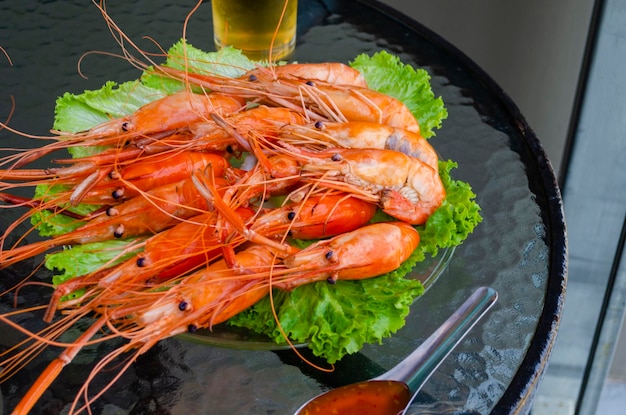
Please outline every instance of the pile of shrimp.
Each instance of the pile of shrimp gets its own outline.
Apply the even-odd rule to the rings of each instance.
[[[79,133],[58,132],[50,143],[33,150],[19,151],[0,160],[0,196],[5,208],[26,208],[26,212],[0,236],[0,269],[58,249],[112,240],[129,241],[118,257],[54,287],[49,303],[42,306],[47,327],[39,333],[29,333],[5,314],[0,320],[25,333],[29,339],[2,353],[0,379],[15,374],[47,345],[61,346],[64,352],[50,364],[12,413],[27,413],[59,373],[84,346],[120,337],[127,341],[97,364],[69,412],[80,412],[101,395],[86,396],[90,379],[122,354],[132,351],[122,371],[159,340],[221,323],[255,304],[275,289],[289,290],[312,282],[372,278],[395,270],[415,251],[420,239],[414,225],[423,224],[445,199],[445,191],[439,175],[437,153],[420,134],[417,120],[399,100],[369,89],[361,73],[341,63],[319,63],[256,68],[237,78],[192,73],[156,65],[153,70],[163,76],[180,80],[188,87],[144,106],[128,116],[116,118]],[[36,212],[72,221],[72,231],[35,242],[25,241],[34,230],[18,232]],[[43,169],[29,168],[29,164],[48,154],[72,147],[105,149],[91,156],[56,159],[57,166]],[[72,343],[62,343],[58,337],[84,317],[95,317],[95,323]],[[12,190],[36,186],[58,190],[33,198],[18,197]],[[386,222],[370,222],[379,209],[391,218]],[[75,206],[93,205],[88,214],[77,214]],[[306,248],[297,247],[292,240],[313,240]]]

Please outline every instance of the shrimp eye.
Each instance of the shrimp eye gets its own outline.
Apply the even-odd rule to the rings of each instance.
[[[119,212],[116,208],[112,207],[110,207],[106,209],[106,215],[109,216],[115,216],[119,214]]]
[[[317,129],[323,129],[324,125],[325,124],[321,121],[317,121],[316,123],[315,121],[314,127]]]
[[[180,311],[184,311],[188,309],[189,304],[185,301],[184,300],[179,303],[178,307]],[[194,325],[193,327],[195,327]]]
[[[126,121],[121,124],[121,127],[122,131],[126,132],[132,129],[132,124],[130,122]]]
[[[229,144],[226,148],[226,152],[230,154],[233,154],[234,152],[234,150],[232,146],[230,145]]]
[[[191,334],[192,333],[196,332],[198,328],[197,327],[197,326],[193,324],[189,324],[191,325],[188,325],[188,330]]]
[[[118,188],[112,192],[112,197],[117,200],[118,199],[122,198],[124,195],[124,188]]]
[[[327,253],[326,251],[325,257],[327,260],[332,261],[334,256],[334,251],[328,251]]]
[[[249,81],[255,82],[258,79],[256,75],[253,74],[249,76]]]
[[[333,154],[331,158],[333,162],[334,161],[338,161],[336,162],[342,161],[342,156],[340,154],[336,153],[334,154]]]
[[[120,175],[118,171],[112,170],[108,175],[110,179],[115,180],[120,178]]]
[[[306,85],[311,86],[315,86],[314,82],[312,81],[308,81],[307,80]]]
[[[336,277],[331,276],[327,278],[327,282],[334,285],[337,281]]]
[[[136,265],[139,267],[145,267],[147,265],[147,261],[145,257],[139,257],[136,261]]]
[[[290,220],[290,221],[295,219],[296,215],[296,213],[292,211],[293,212],[289,212],[287,215],[288,220]]]
[[[124,225],[122,224],[120,224],[115,230],[113,234],[114,237],[116,238],[120,238],[123,236],[124,232]]]

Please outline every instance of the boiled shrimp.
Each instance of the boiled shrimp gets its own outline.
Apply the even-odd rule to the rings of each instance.
[[[337,62],[325,62],[323,63],[291,63],[283,65],[274,65],[270,67],[260,67],[249,71],[239,78],[255,81],[260,80],[265,82],[283,79],[299,80],[303,82],[321,82],[334,85],[353,86],[366,88],[367,84],[363,75],[357,70],[347,65]]]
[[[72,133],[68,132],[55,132],[58,136],[54,142],[32,150],[22,151],[18,154],[3,158],[0,165],[9,165],[10,169],[19,168],[47,154],[72,147],[100,146],[118,146],[136,138],[165,133],[172,133],[179,129],[207,119],[211,113],[217,113],[221,115],[226,115],[242,110],[245,104],[243,100],[237,97],[220,94],[200,94],[184,90],[148,103],[129,115],[102,123],[85,132]],[[29,137],[25,134],[11,129],[15,133]]]
[[[199,123],[190,126],[191,131],[194,135],[192,144],[194,149],[203,149],[207,148],[232,152],[239,148],[246,151],[252,151],[253,141],[266,140],[275,140],[279,134],[280,128],[286,125],[304,125],[307,120],[303,115],[295,111],[281,107],[270,107],[261,105],[227,117],[213,116],[211,121]]]
[[[60,207],[68,203],[74,207],[79,203],[100,204],[120,203],[151,189],[183,180],[196,171],[205,171],[210,165],[215,176],[222,176],[229,165],[226,159],[217,153],[181,151],[182,152],[164,153],[124,161],[118,165],[114,162],[106,164],[91,157],[70,167],[31,170],[16,170],[0,171],[0,180],[22,180],[33,177],[41,180],[27,181],[14,185],[6,185],[7,188],[45,184],[67,186],[69,190],[57,192],[54,196],[45,198],[49,205],[54,203]]]
[[[53,293],[47,313],[44,317],[44,321],[51,321],[55,309],[72,307],[75,302],[83,303],[101,289],[114,290],[115,284],[120,283],[125,287],[132,281],[133,284],[155,284],[181,276],[199,267],[207,264],[228,252],[223,249],[225,245],[236,248],[247,240],[243,238],[220,238],[215,212],[209,212],[189,219],[132,246],[134,250],[141,249],[140,253],[118,265],[80,277],[76,277],[58,286]],[[237,208],[234,213],[241,217],[243,222],[250,222],[250,228],[263,235],[280,239],[288,237],[299,239],[319,239],[338,235],[342,233],[355,230],[367,223],[374,215],[376,208],[371,204],[345,194],[331,193],[332,194],[314,195],[299,203],[293,203],[277,208],[265,209],[257,216],[251,208]],[[87,292],[74,302],[70,301],[60,302],[61,298],[80,288],[88,288]]]
[[[408,108],[400,101],[393,97],[370,89],[354,87],[346,88],[322,85],[306,85],[299,88],[299,94],[305,97],[307,111],[314,111],[324,115],[329,119],[341,122],[354,121],[361,121],[374,122],[404,129],[413,132],[419,132],[418,122]]]
[[[289,124],[302,125],[308,120],[299,113],[282,107],[254,106],[250,108],[227,116],[223,116],[216,112],[211,114],[206,120],[191,124],[186,128],[175,133],[156,137],[140,138],[132,142],[133,147],[147,154],[153,154],[175,150],[180,151],[184,150],[197,152],[210,151],[234,153],[240,150],[250,150],[248,139],[275,139],[281,126]],[[231,135],[233,130],[237,132],[238,136]],[[230,129],[225,129],[223,125],[227,125]],[[221,122],[215,122],[216,118]],[[123,151],[134,151],[131,149]]]
[[[271,234],[304,240],[328,238],[347,232],[355,230],[369,222],[376,212],[376,206],[345,193],[331,193],[309,196],[299,203],[290,203],[280,208],[270,210],[256,219],[251,227],[257,231],[264,234]]]
[[[320,241],[284,259],[284,264],[290,271],[283,281],[276,284],[280,288],[291,289],[299,285],[314,281],[323,280],[333,283],[340,279],[345,280],[363,279],[378,276],[395,270],[413,253],[419,244],[420,238],[415,228],[405,222],[383,222],[361,227],[353,232],[346,232],[332,239]]]
[[[207,298],[216,295],[211,287],[217,272],[225,272],[226,276],[218,277],[217,281],[247,283],[251,281],[260,281],[264,287],[263,297],[270,286],[289,288],[319,280],[354,279],[371,278],[394,270],[412,254],[419,243],[419,234],[412,226],[401,222],[389,222],[369,225],[317,243],[284,259],[283,266],[275,253],[266,247],[254,245],[237,254],[241,263],[246,265],[246,273],[233,277],[232,272],[224,262],[219,262],[205,270],[200,271],[184,278],[181,283],[174,286],[159,300],[143,313],[139,320],[142,324],[159,323],[166,333],[173,335],[203,327],[209,327],[231,317],[243,309],[239,307],[226,307],[219,316],[207,315],[203,308],[207,303]],[[380,239],[389,243],[390,250],[380,250]],[[276,276],[276,282],[271,281],[272,275]],[[234,291],[226,290],[229,294]],[[171,327],[165,330],[165,326]]]
[[[345,191],[353,191],[356,196],[378,203],[382,210],[397,219],[416,225],[423,224],[427,219],[441,204],[445,198],[445,189],[437,171],[423,162],[407,155],[393,150],[369,149],[345,149],[337,148],[315,153],[295,151],[293,156],[303,161],[302,171],[314,174],[302,179],[314,181],[320,186],[335,188]]]
[[[86,223],[75,230],[53,238],[21,246],[3,250],[0,254],[0,268],[4,268],[18,262],[45,252],[53,248],[70,244],[79,244],[153,234],[164,230],[183,220],[207,211],[209,207],[206,200],[198,191],[191,179],[181,181],[156,188],[116,206],[106,209],[106,213],[88,219]],[[18,224],[13,224],[2,237],[3,242],[7,234],[15,228]]]
[[[84,133],[76,134],[83,139],[94,139],[114,136],[127,140],[133,137],[152,134],[179,129],[200,121],[206,120],[211,112],[226,115],[240,111],[246,103],[234,96],[218,94],[195,93],[184,90],[146,104],[130,115],[109,121],[96,126]],[[72,133],[69,137],[75,137]]]
[[[281,138],[299,137],[319,140],[330,145],[349,148],[362,148],[385,149],[398,151],[420,160],[438,171],[438,155],[428,141],[417,132],[413,132],[403,128],[393,127],[379,123],[354,121],[343,123],[325,122],[319,121],[311,126],[286,125],[281,131]]]
[[[217,235],[215,212],[208,212],[193,217],[144,240],[130,244],[132,249],[140,252],[119,264],[111,266],[108,262],[104,264],[101,269],[96,269],[87,274],[73,278],[58,285],[52,294],[47,311],[44,316],[44,321],[50,322],[56,310],[76,307],[76,303],[85,303],[96,297],[103,290],[116,291],[116,286],[144,285],[149,286],[183,275],[220,257],[223,246]],[[62,298],[80,289],[85,291],[76,299],[61,301]],[[250,209],[237,209],[237,214],[250,218],[255,213]],[[238,243],[231,239],[229,243],[236,247]]]

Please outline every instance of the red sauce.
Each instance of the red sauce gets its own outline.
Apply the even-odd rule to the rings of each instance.
[[[334,389],[310,402],[302,408],[300,414],[307,415],[396,415],[406,407],[410,397],[407,385],[401,382],[387,381],[367,381]]]

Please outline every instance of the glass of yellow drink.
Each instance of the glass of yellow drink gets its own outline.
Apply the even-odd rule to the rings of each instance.
[[[215,45],[219,49],[226,46],[231,46],[239,49],[250,58],[256,60],[274,60],[283,59],[293,52],[295,47],[297,16],[297,0],[212,0],[212,7]]]

